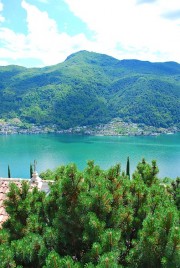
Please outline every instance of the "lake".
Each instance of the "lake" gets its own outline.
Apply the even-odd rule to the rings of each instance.
[[[171,135],[151,136],[140,136],[136,137],[118,136],[113,137],[105,136],[88,136],[66,135],[49,134],[29,135],[14,135],[0,136],[0,177],[7,177],[8,164],[11,168],[11,177],[29,178],[29,171],[30,163],[33,163],[35,158],[37,161],[37,170],[39,173],[49,168],[52,169],[60,165],[71,163],[76,163],[79,169],[84,169],[86,165],[87,160],[95,160],[95,164],[101,165],[101,168],[105,169],[117,163],[121,163],[122,170],[126,170],[126,162],[128,155],[130,158],[130,164],[131,174],[135,169],[136,165],[141,161],[143,157],[150,162],[154,159],[157,160],[157,163],[160,170],[159,177],[168,177],[175,178],[180,175],[180,133]]]

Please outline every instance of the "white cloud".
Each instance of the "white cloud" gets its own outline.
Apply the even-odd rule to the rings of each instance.
[[[84,49],[101,53],[105,53],[120,59],[131,58],[154,61],[165,61],[172,60],[180,62],[180,34],[180,21],[178,18],[174,19],[166,18],[164,14],[169,14],[180,8],[180,4],[179,0],[159,0],[155,1],[145,0],[141,1],[133,0],[124,1],[116,0],[64,0],[68,5],[71,11],[76,16],[82,20],[94,34],[93,41],[88,40],[84,33],[71,36],[59,29],[55,20],[49,17],[48,13],[40,10],[35,6],[27,2],[27,0],[22,0],[21,4],[27,15],[26,21],[28,33],[24,34],[17,33],[10,29],[4,27],[0,27],[0,61],[7,62],[11,59],[15,61],[29,59],[37,59],[37,62],[42,62],[42,66],[55,64],[61,62],[71,53]],[[0,12],[4,9],[0,0]],[[38,0],[46,2],[48,0]]]
[[[26,10],[27,14],[27,23],[28,33],[27,35],[21,34],[16,33],[10,29],[6,28],[0,28],[0,40],[3,45],[0,50],[1,59],[11,59],[15,60],[26,59],[36,59],[42,61],[42,66],[46,65],[50,65],[58,63],[64,60],[70,54],[78,50],[83,49],[88,46],[88,41],[84,35],[85,34],[79,34],[72,37],[67,34],[63,32],[59,32],[56,22],[53,19],[49,18],[48,13],[40,11],[36,6],[30,4],[23,0],[22,3],[22,7]]]
[[[5,66],[9,65],[9,62],[8,61],[0,60],[0,66]]]
[[[165,0],[153,1],[142,1],[143,5],[137,4],[137,1],[133,0],[124,1],[114,0],[65,0],[72,12],[78,17],[86,23],[89,28],[95,33],[97,44],[96,50],[110,54],[117,57],[130,58],[137,58],[146,60],[159,61],[174,60],[180,62],[180,52],[179,48],[180,46],[180,21],[176,20],[166,20],[163,16],[164,12],[176,10],[180,7],[180,0],[171,0],[163,1]],[[122,48],[118,51],[117,47]]]

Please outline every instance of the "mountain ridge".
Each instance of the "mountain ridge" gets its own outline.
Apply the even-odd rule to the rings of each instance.
[[[61,128],[67,128],[73,126],[95,124],[107,122],[113,118],[120,116],[123,120],[157,126],[168,127],[174,125],[179,127],[180,87],[180,64],[175,62],[155,63],[146,61],[132,60],[119,60],[107,55],[85,51],[80,51],[67,57],[65,61],[56,65],[39,68],[29,68],[12,65],[0,67],[1,118],[8,118],[17,117],[26,122],[41,124],[56,124]]]

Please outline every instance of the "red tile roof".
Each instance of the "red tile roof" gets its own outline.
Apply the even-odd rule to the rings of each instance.
[[[47,192],[49,191],[49,185],[48,187],[49,182],[53,182],[51,181],[46,181],[42,180],[38,183],[40,184],[34,183],[31,182],[33,181],[26,179],[14,179],[4,178],[0,178],[0,230],[2,227],[2,225],[8,218],[9,217],[5,209],[4,205],[4,201],[5,201],[7,197],[7,193],[9,192],[9,187],[10,183],[14,183],[20,188],[22,188],[22,182],[25,181],[29,182],[30,184],[30,189],[31,189],[37,186],[40,190]]]

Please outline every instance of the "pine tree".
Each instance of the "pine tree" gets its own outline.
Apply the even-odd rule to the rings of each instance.
[[[127,159],[126,171],[126,175],[130,178],[130,165],[129,156]]]
[[[33,172],[33,167],[31,163],[30,165],[30,180],[32,178]]]
[[[37,267],[53,268],[62,267],[83,267],[96,268],[105,267],[109,268],[114,267],[179,267],[180,259],[180,242],[179,215],[177,197],[179,193],[176,188],[178,182],[168,190],[156,176],[158,169],[155,161],[150,165],[144,161],[138,164],[137,169],[130,181],[120,170],[120,164],[105,171],[90,161],[84,171],[79,171],[75,164],[60,167],[51,173],[56,179],[50,187],[50,191],[48,195],[35,188],[29,192],[29,184],[24,182],[20,190],[15,184],[11,184],[5,203],[7,212],[10,216],[0,231],[0,259],[1,267]]]
[[[9,164],[8,167],[8,178],[11,178],[11,174]]]

